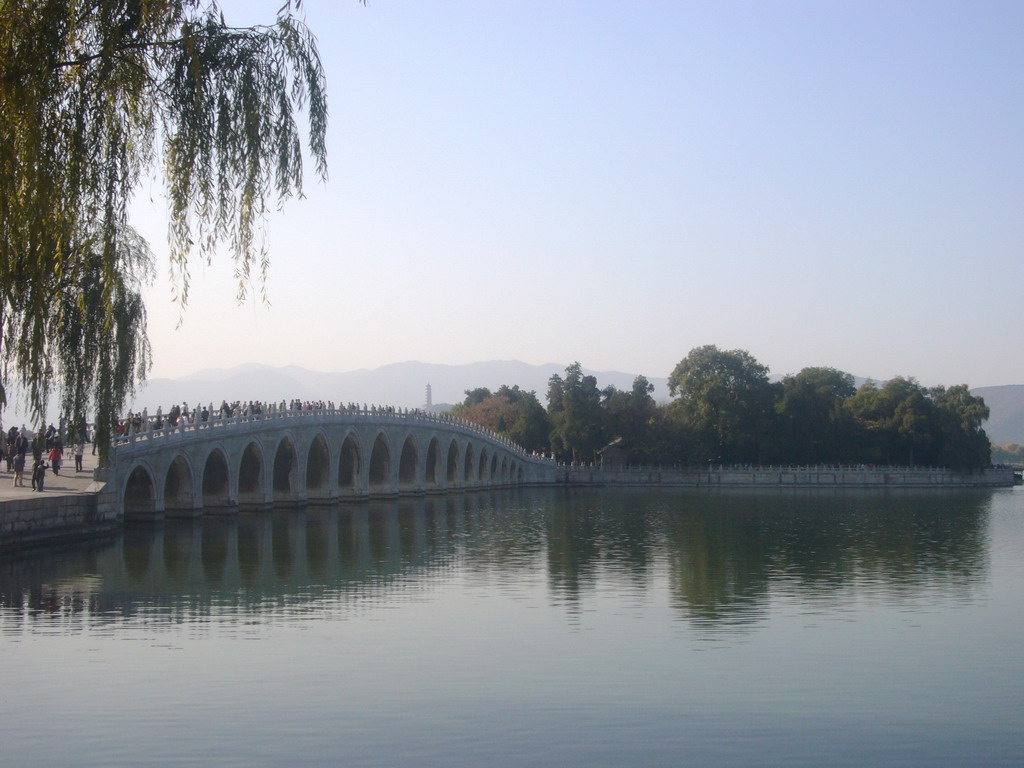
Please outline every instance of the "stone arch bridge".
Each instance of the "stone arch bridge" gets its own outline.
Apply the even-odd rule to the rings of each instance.
[[[493,432],[457,419],[408,410],[343,408],[310,410],[282,409],[263,414],[219,418],[164,427],[159,419],[148,418],[139,430],[112,445],[110,466],[104,473],[105,489],[100,500],[106,514],[148,520],[287,505],[293,505],[551,483],[557,476],[553,461],[534,456]]]

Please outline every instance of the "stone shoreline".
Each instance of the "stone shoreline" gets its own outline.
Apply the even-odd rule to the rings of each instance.
[[[733,487],[766,488],[815,487],[828,488],[942,488],[1012,487],[1014,483],[1013,469],[1008,467],[991,468],[980,472],[964,472],[942,469],[887,467],[726,467],[713,469],[640,467],[608,468],[560,467],[555,485],[635,486],[660,485],[691,487]]]
[[[115,532],[120,528],[121,521],[114,519],[103,519],[98,512],[98,493],[91,494],[55,495],[38,497],[34,499],[16,499],[0,502],[0,553],[78,541]]]

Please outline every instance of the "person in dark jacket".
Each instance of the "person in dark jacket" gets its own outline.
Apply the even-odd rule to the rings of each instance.
[[[35,460],[34,462],[31,482],[33,491],[43,491],[44,480],[47,467],[46,462],[40,457]]]

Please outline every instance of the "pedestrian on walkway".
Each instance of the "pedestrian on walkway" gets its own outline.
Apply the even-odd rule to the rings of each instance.
[[[24,428],[18,431],[17,436],[14,441],[14,487],[24,487],[24,473],[26,462],[26,454],[29,448],[29,442],[25,434]]]
[[[16,453],[14,459],[14,478],[13,483],[14,487],[24,487],[24,474],[26,459],[25,453]]]
[[[49,453],[49,459],[55,475],[59,475],[59,470],[62,462],[63,448],[61,443],[59,440],[55,440]]]
[[[44,480],[47,467],[46,462],[41,458],[35,460],[33,468],[31,482],[33,491],[43,491]]]
[[[6,468],[8,472],[12,471],[14,457],[16,453],[15,444],[19,434],[18,430],[15,426],[11,426],[6,435],[7,450],[6,459]]]
[[[83,466],[84,444],[80,438],[73,445],[73,450],[75,462],[75,471],[79,472],[83,471]]]

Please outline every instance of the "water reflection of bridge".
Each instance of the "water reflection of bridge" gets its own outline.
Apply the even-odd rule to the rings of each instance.
[[[389,409],[336,408],[313,410],[276,410],[269,413],[166,426],[151,418],[140,431],[114,445],[103,504],[106,512],[132,519],[197,516],[204,511],[230,511],[349,499],[378,498],[553,482],[556,469],[551,461],[527,454],[518,446],[492,432],[469,423],[427,413]]]
[[[453,542],[466,535],[474,521],[466,516],[464,499],[437,499],[369,502],[347,505],[341,509],[309,508],[302,512],[268,511],[238,516],[215,516],[197,520],[169,521],[158,529],[130,526],[124,532],[123,564],[126,574],[134,582],[148,583],[158,592],[167,586],[204,585],[220,590],[255,589],[259,594],[305,592],[317,584],[362,582],[389,578],[427,567],[439,567]]]

